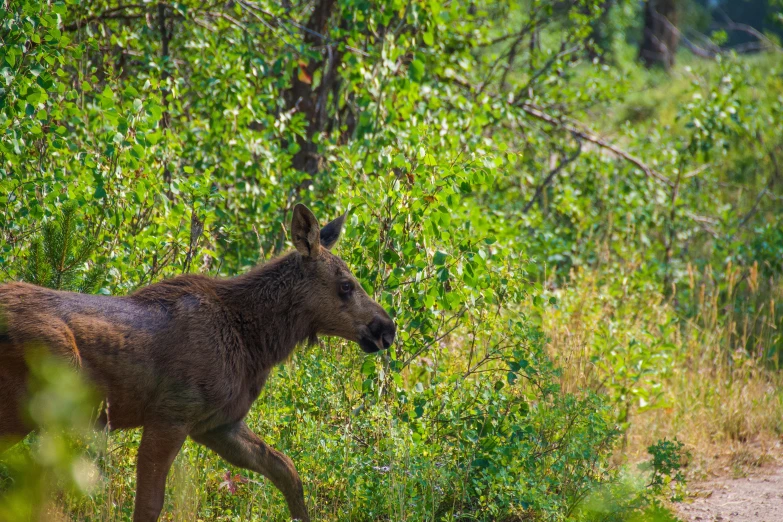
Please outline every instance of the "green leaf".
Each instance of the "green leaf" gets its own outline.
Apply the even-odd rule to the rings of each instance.
[[[409,76],[412,81],[419,83],[421,82],[424,76],[425,68],[425,63],[418,59],[414,59],[411,63],[409,69]]]
[[[437,266],[439,266],[444,265],[447,258],[448,258],[448,254],[445,253],[441,251],[436,251],[435,255],[433,257],[433,264]]]
[[[376,374],[376,359],[373,357],[367,356],[364,360],[361,367],[361,374],[366,377],[370,377]]]

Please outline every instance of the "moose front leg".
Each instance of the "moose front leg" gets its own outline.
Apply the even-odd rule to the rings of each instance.
[[[164,503],[166,478],[173,462],[187,436],[187,430],[181,427],[161,426],[144,426],[142,437],[137,456],[137,480],[135,504],[133,522],[157,522]]]
[[[244,421],[239,422],[196,435],[191,434],[191,438],[197,442],[211,449],[227,461],[233,465],[254,471],[267,477],[283,494],[287,502],[292,518],[304,522],[310,521],[305,504],[302,483],[293,463],[289,457],[269,446],[247,427]]]

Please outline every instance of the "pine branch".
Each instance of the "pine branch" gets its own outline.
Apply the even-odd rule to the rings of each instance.
[[[44,224],[42,234],[32,239],[25,267],[23,271],[24,279],[35,284],[52,288],[74,290],[93,293],[98,289],[105,279],[105,271],[101,268],[94,266],[87,270],[83,269],[85,264],[98,244],[96,238],[85,235],[81,237],[76,204],[66,203],[60,210],[60,214],[53,220]]]

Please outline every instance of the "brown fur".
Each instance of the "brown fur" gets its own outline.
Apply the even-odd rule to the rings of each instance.
[[[24,351],[32,343],[43,343],[56,355],[79,367],[97,387],[108,405],[101,420],[112,429],[144,427],[137,463],[137,487],[134,521],[156,521],[162,508],[167,473],[186,436],[216,451],[230,463],[264,474],[284,494],[293,518],[308,520],[301,481],[290,459],[262,442],[243,421],[273,367],[288,358],[296,346],[321,334],[339,336],[358,343],[368,353],[391,345],[396,328],[384,310],[369,298],[341,260],[326,250],[335,243],[342,227],[342,217],[320,229],[312,213],[302,205],[296,205],[291,229],[296,251],[228,280],[189,274],[155,284],[123,297],[96,296],[56,291],[22,283],[0,285],[0,308],[5,318],[5,326],[0,326],[0,438],[19,440],[33,429],[23,415],[27,370]]]

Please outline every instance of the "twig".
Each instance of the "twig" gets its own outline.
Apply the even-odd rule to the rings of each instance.
[[[718,239],[718,234],[712,226],[720,223],[719,220],[705,216],[701,216],[693,213],[689,211],[685,211],[685,215],[701,226],[701,228],[711,235],[714,238]]]
[[[689,179],[693,177],[697,176],[703,172],[705,170],[712,166],[712,164],[710,163],[705,163],[697,168],[688,172],[683,175],[683,179]]]
[[[224,19],[232,25],[238,28],[244,32],[249,33],[248,27],[228,14],[218,11],[220,12],[210,12],[209,15]]]
[[[674,186],[673,182],[663,175],[654,170],[639,159],[629,153],[610,143],[596,134],[586,129],[579,128],[581,123],[563,116],[556,117],[548,115],[540,108],[528,102],[518,100],[513,104],[519,107],[527,114],[539,120],[570,132],[574,137],[583,139],[609,151],[621,158],[633,164],[643,171],[646,175],[670,187]],[[464,79],[454,76],[439,77],[443,80],[472,91],[476,89]]]
[[[721,51],[719,47],[711,45],[711,49],[704,49],[689,40],[678,27],[674,24],[666,17],[662,15],[653,8],[652,12],[656,19],[664,24],[669,31],[677,35],[678,39],[685,43],[689,50],[698,56],[704,58],[712,59]]]
[[[778,162],[773,150],[767,150],[773,166],[773,171],[770,175],[767,183],[757,196],[750,210],[738,223],[736,228],[739,229],[745,226],[758,210],[758,206],[763,198],[770,190],[774,184],[774,183],[780,176],[780,172]]]
[[[739,31],[748,33],[765,43],[771,48],[779,52],[783,51],[783,48],[777,45],[762,33],[756,29],[749,25],[740,23],[735,23],[721,7],[716,7],[717,11],[722,15],[726,23],[725,29],[732,31]]]
[[[183,266],[182,271],[183,274],[189,271],[192,259],[199,240],[203,232],[205,222],[201,221],[193,208],[191,211],[191,222],[189,246]]]
[[[573,155],[561,161],[556,167],[552,169],[542,183],[537,188],[534,195],[525,206],[522,211],[523,214],[528,212],[530,209],[538,199],[543,191],[551,182],[558,173],[566,166],[574,161],[581,154],[582,146],[581,141],[577,140],[577,149]]]
[[[405,368],[414,360],[432,346],[438,343],[449,335],[460,326],[459,319],[463,316],[467,309],[468,308],[462,308],[459,312],[443,322],[441,326],[442,326],[447,322],[451,320],[456,319],[455,323],[447,330],[442,334],[423,346],[416,352],[409,357],[402,363],[401,367]]]

